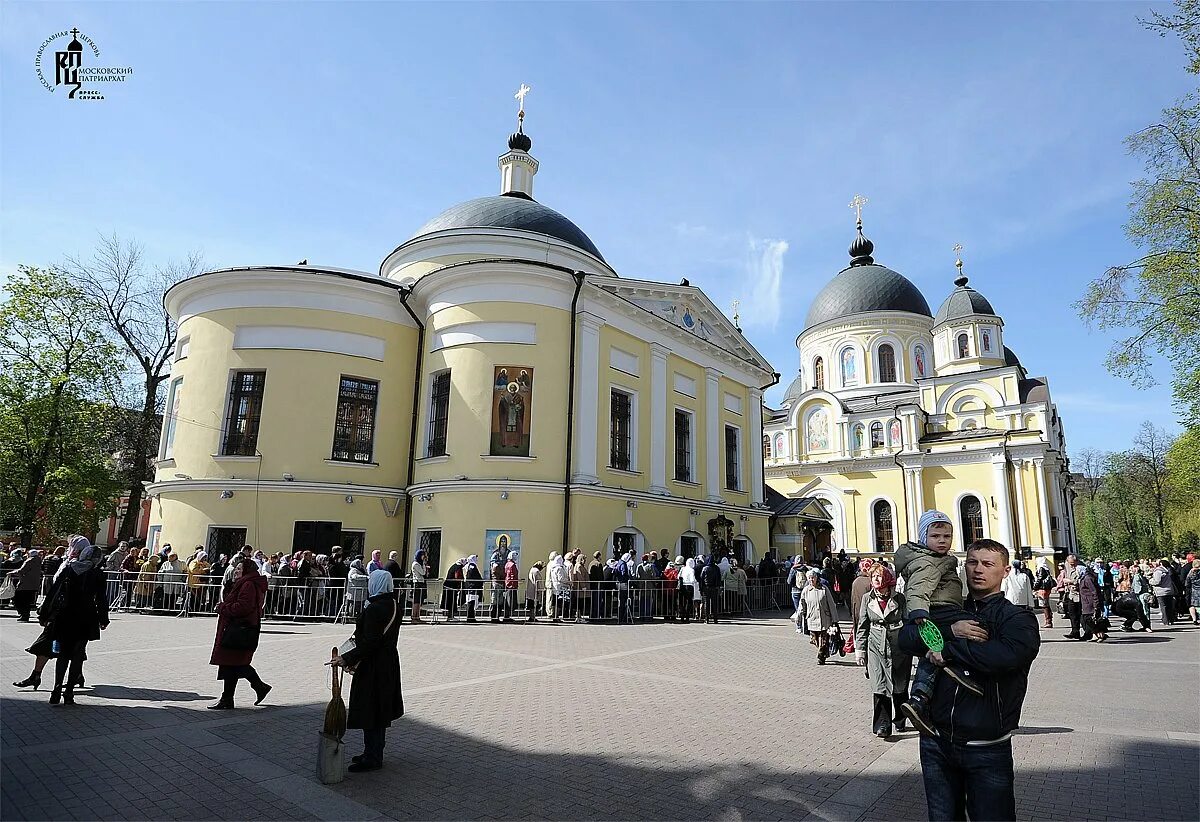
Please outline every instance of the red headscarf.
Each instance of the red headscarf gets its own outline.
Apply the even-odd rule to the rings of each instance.
[[[885,565],[879,564],[873,568],[871,574],[872,588],[875,592],[890,591],[894,590],[895,584],[895,577],[891,570]]]

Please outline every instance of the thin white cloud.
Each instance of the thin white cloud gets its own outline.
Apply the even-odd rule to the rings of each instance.
[[[1138,401],[1122,400],[1085,392],[1056,392],[1053,398],[1056,404],[1068,411],[1095,412],[1110,414],[1133,414],[1158,417],[1164,410],[1162,403],[1154,400]]]
[[[784,256],[790,246],[786,240],[757,238],[750,235],[747,239],[746,276],[746,295],[740,295],[742,326],[747,327],[758,327],[776,330],[780,317]]]

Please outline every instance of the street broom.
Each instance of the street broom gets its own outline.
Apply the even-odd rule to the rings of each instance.
[[[343,738],[347,728],[347,708],[341,693],[343,670],[335,661],[330,661],[332,697],[326,708],[323,728],[319,735],[317,774],[322,784],[333,784],[343,780],[345,773]],[[337,660],[338,649],[334,647],[332,659]]]

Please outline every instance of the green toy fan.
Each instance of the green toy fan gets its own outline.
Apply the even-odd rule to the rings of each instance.
[[[942,652],[944,645],[942,634],[935,624],[928,620],[919,626],[919,633],[926,646],[932,651],[936,653]]]

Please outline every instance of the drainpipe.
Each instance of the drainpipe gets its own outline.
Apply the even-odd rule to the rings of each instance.
[[[570,310],[570,317],[567,421],[565,444],[566,451],[565,458],[562,542],[562,553],[566,553],[569,536],[572,497],[571,490],[573,459],[573,423],[574,417],[577,326],[577,306],[585,275],[583,271],[572,271],[575,282],[575,288]]]
[[[407,468],[407,474],[404,492],[404,529],[402,537],[402,556],[401,567],[407,567],[409,560],[412,500],[409,490],[414,481],[417,440],[417,429],[424,353],[425,325],[418,317],[407,301],[412,292],[412,286],[398,290],[399,300],[418,328],[418,341],[414,371],[414,389],[410,430],[410,443]]]

